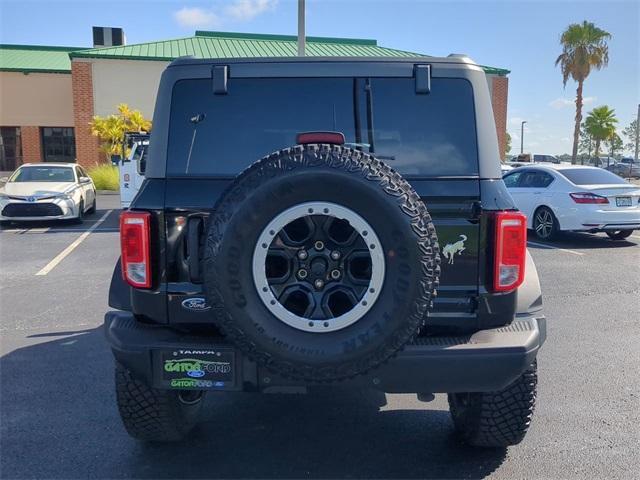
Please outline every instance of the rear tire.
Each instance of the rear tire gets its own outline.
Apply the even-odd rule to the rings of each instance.
[[[457,432],[467,444],[479,447],[505,447],[518,444],[522,441],[531,423],[535,405],[537,382],[537,369],[535,361],[517,380],[501,391],[478,393],[455,393],[447,395],[454,424]]]
[[[609,237],[610,239],[615,240],[623,240],[629,237],[633,232],[633,230],[620,230],[616,231],[609,231],[605,232]]]
[[[168,442],[181,440],[191,431],[196,424],[202,407],[202,399],[205,394],[201,391],[176,391],[155,389],[132,377],[131,373],[122,365],[116,362],[115,373],[116,395],[119,412],[123,423],[130,436],[143,441]]]
[[[553,239],[557,236],[559,229],[557,219],[551,210],[547,207],[541,206],[535,212],[533,218],[533,229],[537,239],[549,241]]]

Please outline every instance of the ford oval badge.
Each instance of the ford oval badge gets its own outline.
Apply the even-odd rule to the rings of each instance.
[[[199,297],[191,297],[193,298],[188,298],[182,301],[182,307],[188,310],[195,311],[205,311],[211,308],[206,302],[205,298]]]
[[[193,378],[199,378],[204,376],[205,374],[205,372],[201,370],[192,370],[187,372],[187,375]]]

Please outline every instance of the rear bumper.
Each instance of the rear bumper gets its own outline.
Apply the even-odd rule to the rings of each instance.
[[[341,383],[341,385],[362,388],[372,387],[386,392],[403,393],[475,392],[499,390],[510,384],[525,371],[534,360],[546,337],[546,318],[542,315],[517,317],[508,327],[480,331],[472,335],[453,337],[430,337],[420,338],[408,346],[393,359],[373,372]],[[116,359],[140,379],[157,388],[163,388],[157,352],[165,349],[208,350],[216,349],[229,350],[234,348],[220,338],[188,335],[163,327],[150,326],[137,322],[130,312],[110,311],[105,316],[105,334]],[[234,381],[212,389],[258,391],[282,387],[303,387],[311,384],[282,378],[257,365],[235,351]]]

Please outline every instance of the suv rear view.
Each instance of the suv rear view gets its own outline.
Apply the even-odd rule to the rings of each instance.
[[[106,330],[116,361],[116,386],[119,409],[129,434],[143,440],[176,440],[189,434],[208,391],[284,391],[331,384],[417,394],[423,400],[438,392],[448,393],[454,425],[467,442],[481,446],[507,446],[521,441],[529,425],[535,400],[537,352],[546,335],[537,271],[526,251],[526,220],[515,208],[501,178],[495,129],[484,71],[466,58],[423,59],[284,59],[229,61],[175,60],[163,74],[157,98],[145,183],[121,220],[122,256],[112,280]]]

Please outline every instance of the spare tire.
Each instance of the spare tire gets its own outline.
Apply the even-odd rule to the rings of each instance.
[[[412,339],[423,324],[434,297],[439,275],[439,248],[435,230],[426,207],[409,183],[383,162],[358,150],[332,145],[314,144],[283,149],[259,160],[239,175],[218,200],[209,223],[204,264],[204,286],[218,328],[247,356],[282,376],[316,382],[339,380],[364,373],[386,361]]]

